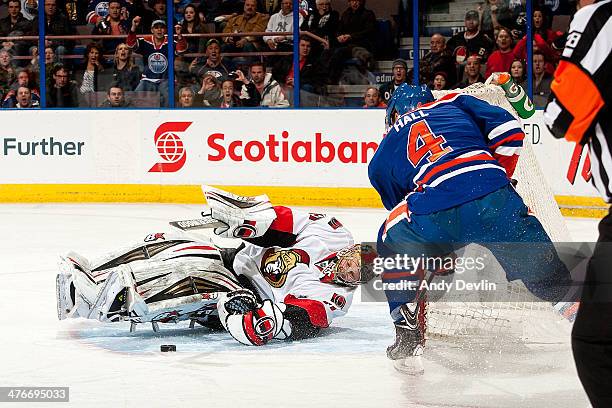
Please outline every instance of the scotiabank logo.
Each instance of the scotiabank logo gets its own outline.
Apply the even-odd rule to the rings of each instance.
[[[157,129],[154,136],[154,142],[160,157],[165,161],[155,164],[148,172],[175,172],[181,169],[184,165],[186,161],[186,151],[183,142],[177,134],[185,131],[193,122],[167,122],[160,125]]]
[[[208,161],[222,161],[227,159],[237,162],[245,161],[256,162],[267,160],[271,162],[320,163],[330,163],[336,161],[343,163],[367,163],[378,147],[378,143],[370,141],[356,141],[326,140],[320,132],[315,133],[314,138],[309,139],[292,140],[287,131],[282,131],[280,138],[273,134],[269,134],[267,140],[262,140],[242,138],[235,140],[227,141],[224,133],[215,133],[210,135],[207,140],[207,145],[213,152],[207,155]]]

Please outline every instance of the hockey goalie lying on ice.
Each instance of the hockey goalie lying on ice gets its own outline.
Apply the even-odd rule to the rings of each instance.
[[[204,187],[204,193],[212,212],[207,215],[218,236],[240,240],[238,248],[220,248],[209,239],[194,239],[182,232],[148,234],[143,241],[108,254],[101,260],[93,263],[73,252],[61,257],[60,272],[57,276],[58,319],[81,317],[107,322],[130,321],[134,323],[152,322],[155,330],[158,323],[190,320],[212,328],[224,327],[237,341],[249,345],[262,345],[273,339],[299,339],[315,336],[335,318],[346,314],[351,304],[354,289],[369,278],[361,273],[360,245],[354,243],[351,233],[335,218],[323,214],[301,213],[287,207],[272,206],[266,196],[240,197],[221,190]]]

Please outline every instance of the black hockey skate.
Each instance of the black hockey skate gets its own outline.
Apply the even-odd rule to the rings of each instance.
[[[422,374],[424,370],[421,357],[423,353],[424,345],[424,329],[419,321],[419,307],[414,304],[406,304],[401,306],[400,312],[403,318],[400,322],[395,323],[396,337],[395,342],[387,348],[387,354],[388,358],[394,361],[394,366],[397,370],[407,374],[414,375]]]

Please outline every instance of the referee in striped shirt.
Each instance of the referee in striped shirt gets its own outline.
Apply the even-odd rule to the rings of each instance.
[[[590,156],[593,183],[607,203],[612,203],[612,60],[611,56],[612,42],[612,0],[591,1],[579,0],[579,9],[571,23],[565,47],[551,87],[552,92],[544,116],[547,125],[555,137],[582,144],[588,144]],[[612,407],[612,209],[599,223],[599,239],[589,264],[579,310],[572,332],[572,347],[579,377],[594,408]]]

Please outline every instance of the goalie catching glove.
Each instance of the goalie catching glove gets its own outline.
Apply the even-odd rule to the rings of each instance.
[[[264,235],[272,223],[277,218],[276,213],[267,196],[263,195],[251,197],[243,197],[218,189],[207,186],[202,187],[207,202],[211,210],[210,217],[225,224],[224,226],[215,228],[214,233],[219,236],[227,238],[239,238],[243,239],[254,238]]]
[[[268,299],[260,302],[251,290],[245,289],[240,289],[222,294],[218,300],[217,307],[220,320],[224,328],[239,342],[246,345],[263,345],[273,338],[286,339],[291,333],[291,327],[289,321],[285,320],[281,309],[285,304],[276,304]]]

